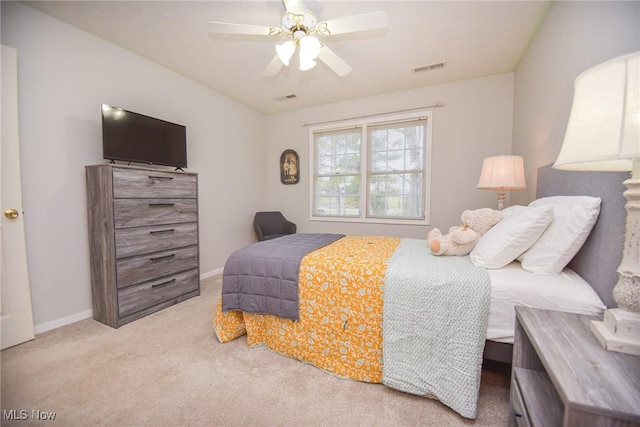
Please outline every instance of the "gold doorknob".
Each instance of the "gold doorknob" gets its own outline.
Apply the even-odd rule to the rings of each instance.
[[[5,209],[4,214],[7,219],[14,219],[18,217],[18,212],[17,210],[13,208],[10,208],[6,210]]]

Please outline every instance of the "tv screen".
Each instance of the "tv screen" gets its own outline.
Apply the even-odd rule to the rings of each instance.
[[[108,105],[102,104],[103,159],[114,161],[118,160],[122,161],[170,166],[178,168],[187,168],[186,127],[181,125],[154,118]]]

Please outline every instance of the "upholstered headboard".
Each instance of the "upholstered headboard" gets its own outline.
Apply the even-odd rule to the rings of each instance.
[[[626,216],[623,181],[629,178],[629,174],[624,172],[570,172],[553,169],[550,164],[538,169],[536,198],[560,195],[587,195],[601,198],[601,210],[597,221],[589,237],[581,249],[568,266],[588,282],[595,290],[605,304],[609,307],[616,306],[611,292],[617,281],[617,269],[621,261],[623,247]]]

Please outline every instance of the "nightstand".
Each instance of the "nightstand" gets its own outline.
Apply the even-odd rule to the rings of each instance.
[[[640,357],[604,350],[590,330],[589,322],[597,317],[562,312],[516,307],[516,318],[512,368],[511,397],[511,424],[519,426],[640,426]]]

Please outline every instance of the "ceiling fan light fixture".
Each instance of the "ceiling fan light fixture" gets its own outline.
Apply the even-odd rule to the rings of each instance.
[[[292,40],[288,41],[278,45],[276,45],[276,51],[279,58],[284,65],[288,66],[291,58],[294,53],[296,48],[296,43]]]
[[[300,58],[300,64],[299,69],[302,71],[307,71],[315,67],[316,65],[316,61],[312,59],[304,59]]]
[[[318,56],[321,48],[322,47],[320,41],[316,37],[312,36],[305,36],[299,40],[300,48],[299,56],[300,64],[300,70],[305,71],[313,68],[316,64],[315,60]]]
[[[309,70],[315,67],[317,58],[340,77],[347,76],[352,70],[350,66],[327,46],[318,40],[315,35],[325,37],[335,35],[382,30],[388,27],[388,17],[384,11],[366,13],[358,15],[340,17],[324,21],[319,21],[316,15],[304,7],[304,0],[283,0],[285,11],[280,20],[280,28],[269,26],[211,21],[209,25],[209,32],[213,34],[244,35],[273,37],[283,35],[290,39],[275,46],[276,53],[263,72],[263,76],[269,78],[276,76],[284,66],[289,66],[294,53],[299,45],[299,70],[304,71]]]

